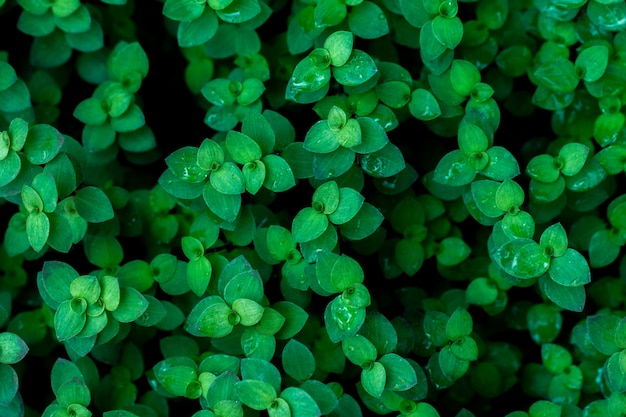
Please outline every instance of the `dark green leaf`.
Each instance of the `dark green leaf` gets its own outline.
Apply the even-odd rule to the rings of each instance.
[[[309,379],[315,371],[316,364],[314,356],[306,346],[294,339],[291,339],[285,346],[282,353],[282,363],[284,371],[293,378],[299,381],[304,381]]]
[[[342,67],[333,67],[332,72],[337,82],[345,86],[356,86],[364,83],[371,79],[378,73],[378,69],[370,56],[366,53],[358,49],[354,49],[347,62]]]
[[[242,403],[255,410],[263,410],[269,408],[276,397],[276,391],[269,383],[259,380],[243,380],[236,383],[235,388],[237,396]]]
[[[350,12],[348,15],[348,25],[351,31],[354,35],[364,39],[374,39],[379,38],[389,33],[389,28],[387,20],[381,8],[374,3],[366,0],[351,8]]]

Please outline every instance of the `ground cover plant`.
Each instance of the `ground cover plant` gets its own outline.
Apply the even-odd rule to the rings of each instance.
[[[240,417],[391,416],[626,417],[626,259],[621,252],[626,242],[626,115],[626,3],[620,0],[28,0],[0,0],[0,416],[64,417]]]

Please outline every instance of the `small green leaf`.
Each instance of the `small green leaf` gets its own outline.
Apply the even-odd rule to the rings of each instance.
[[[29,128],[25,144],[23,149],[26,157],[32,165],[42,165],[51,161],[59,152],[64,141],[63,137],[57,129],[49,125],[43,124],[38,124]]]
[[[21,337],[11,332],[0,333],[0,363],[5,364],[14,364],[20,362],[25,357],[29,350],[29,348]]]
[[[438,163],[435,169],[433,180],[444,185],[455,186],[462,186],[470,183],[476,177],[476,172],[470,163],[470,160],[468,156],[460,150],[455,150],[446,154]]]
[[[439,352],[438,359],[438,363],[443,374],[447,378],[454,381],[463,376],[469,368],[469,361],[457,358],[454,354],[451,346],[446,346]]]
[[[212,266],[209,260],[206,257],[203,256],[190,260],[187,266],[187,281],[191,290],[200,298],[206,291],[210,282],[212,271]]]
[[[409,103],[409,109],[412,116],[418,119],[426,121],[435,119],[442,114],[438,101],[431,92],[422,88],[418,88],[411,93],[411,99]]]
[[[332,65],[339,67],[345,64],[349,58],[353,48],[354,36],[350,31],[337,31],[328,36],[324,42],[324,48],[329,51],[331,62]]]
[[[379,227],[382,224],[384,217],[378,209],[369,203],[363,203],[361,208],[355,216],[347,222],[340,225],[340,229],[343,236],[351,240],[361,240],[373,234]]]
[[[394,353],[388,353],[380,358],[379,361],[384,367],[386,372],[386,381],[385,388],[392,391],[406,391],[417,384],[417,376],[414,369],[407,360]]]
[[[586,82],[593,82],[599,80],[602,76],[607,68],[609,55],[609,49],[604,45],[593,45],[582,50],[575,60],[575,68],[576,74]]]
[[[463,36],[463,25],[460,19],[457,16],[451,17],[436,16],[432,21],[432,31],[435,38],[448,49],[454,49],[460,43]]]
[[[470,255],[471,251],[470,247],[460,238],[456,237],[447,237],[440,242],[437,250],[436,251],[437,262],[445,266],[452,266],[457,265],[465,260]]]
[[[578,251],[568,248],[562,256],[553,258],[548,272],[551,278],[556,282],[565,286],[579,286],[587,284],[591,281],[590,269],[586,260]]]
[[[503,245],[492,255],[495,262],[506,272],[518,278],[525,279],[537,277],[548,271],[550,264],[550,258],[539,244],[530,239],[520,238],[511,240]]]
[[[372,342],[365,337],[359,334],[347,337],[342,340],[342,348],[346,358],[356,365],[363,367],[365,366],[367,362],[374,362],[378,355],[376,348],[372,343]]]
[[[233,222],[237,217],[241,208],[241,194],[233,194],[229,195],[218,192],[209,181],[204,185],[202,193],[203,198],[209,209],[219,217],[228,222]]]
[[[366,392],[376,398],[380,398],[385,388],[387,380],[385,367],[379,362],[370,362],[369,364],[365,364],[365,368],[361,371],[361,383]]]
[[[235,385],[235,389],[238,399],[244,404],[254,410],[264,410],[270,407],[276,398],[276,391],[271,385],[266,382],[259,380],[253,380],[248,379],[237,382]]]
[[[264,307],[252,300],[243,298],[233,300],[232,306],[233,310],[239,315],[240,319],[240,323],[244,326],[251,326],[256,325],[260,321],[264,314]]]
[[[473,326],[472,316],[463,308],[459,307],[453,313],[448,320],[446,326],[446,334],[449,340],[454,340],[460,337],[467,336],[471,334]]]
[[[315,371],[316,364],[314,356],[306,346],[294,339],[291,339],[285,346],[282,353],[282,363],[284,371],[290,376],[298,381],[304,381],[309,379]]]
[[[85,312],[86,308],[86,301],[82,309],[80,307],[80,301],[66,300],[61,303],[54,316],[54,325],[57,339],[62,342],[75,336],[84,328],[86,321],[86,316]]]
[[[609,314],[598,314],[587,317],[586,322],[587,331],[591,344],[603,354],[606,355],[611,355],[619,351],[619,348],[616,343],[616,331],[620,323],[620,318]]]
[[[229,131],[225,139],[226,148],[233,159],[238,163],[243,165],[249,162],[252,162],[261,159],[262,154],[260,146],[248,136],[235,131]]]
[[[540,85],[556,92],[563,93],[570,92],[574,90],[578,84],[579,79],[576,75],[575,65],[567,59],[563,58],[557,58],[556,60],[545,62],[536,69],[534,74],[537,81]]]
[[[578,286],[574,287],[570,286],[564,286],[547,277],[541,276],[539,281],[540,287],[547,297],[558,306],[570,311],[581,312],[584,308],[586,300],[586,293],[583,286]]]
[[[502,147],[498,146],[493,146],[486,151],[486,153],[489,157],[489,165],[480,173],[490,178],[499,181],[503,181],[507,179],[513,178],[520,174],[519,164],[513,155],[509,151]]]
[[[163,14],[170,19],[178,21],[190,21],[200,17],[205,7],[205,5],[194,0],[166,0],[163,9]]]
[[[562,163],[561,173],[566,176],[572,176],[578,174],[585,164],[590,151],[590,149],[585,145],[573,142],[564,145],[560,150],[558,155],[559,161],[557,162]]]
[[[487,305],[495,302],[498,296],[498,289],[493,281],[483,277],[479,277],[471,281],[466,290],[465,297],[468,303],[476,305]]]
[[[76,194],[74,198],[74,204],[79,215],[90,223],[100,223],[112,219],[114,216],[113,208],[109,199],[103,191],[98,188],[91,186],[86,186],[76,191]]]
[[[328,219],[334,224],[339,225],[344,224],[353,218],[354,218],[361,208],[364,202],[364,197],[354,189],[346,187],[341,187],[339,190],[339,200],[338,205],[334,211],[328,214]]]
[[[225,162],[216,170],[211,173],[210,178],[210,184],[217,192],[226,195],[241,195],[245,190],[245,180],[240,168],[235,164],[231,162]]]
[[[283,340],[292,338],[302,330],[309,316],[308,313],[296,304],[288,301],[280,301],[272,305],[273,308],[285,318],[284,324],[276,334],[276,338]]]
[[[48,216],[42,212],[28,214],[26,221],[26,234],[30,245],[36,252],[40,252],[46,244],[48,240],[50,232],[50,222]]]
[[[547,228],[542,234],[539,242],[542,247],[550,252],[551,256],[558,257],[562,256],[565,254],[568,247],[568,241],[567,234],[560,222]]]
[[[280,397],[288,403],[291,410],[291,417],[319,417],[321,414],[319,407],[311,396],[305,391],[296,387],[288,387],[281,392]]]
[[[320,120],[313,125],[306,134],[304,141],[304,149],[311,152],[320,153],[329,153],[339,148],[340,144],[338,138],[337,132],[332,130],[329,125],[328,121],[324,120]]]
[[[351,31],[354,35],[364,39],[374,39],[379,38],[389,33],[389,28],[387,20],[381,8],[376,4],[366,0],[351,8],[348,18],[348,25]]]
[[[387,143],[381,150],[364,155],[361,159],[361,168],[365,172],[373,177],[379,178],[390,177],[397,174],[406,167],[403,155],[399,148],[391,143]]]
[[[18,393],[19,385],[19,381],[18,376],[14,369],[10,365],[0,364],[0,407],[10,404]],[[18,417],[19,413],[12,414],[7,414],[12,417],[14,415]]]
[[[354,49],[345,64],[339,67],[332,67],[332,73],[338,83],[348,87],[360,85],[371,79],[378,73],[378,69],[370,56],[366,53],[358,49]]]
[[[283,192],[295,186],[295,178],[292,170],[288,163],[281,156],[271,154],[264,157],[262,160],[266,170],[266,174],[264,180],[263,185],[268,189],[275,192]]]
[[[305,207],[296,214],[292,224],[293,241],[300,243],[310,241],[322,235],[329,225],[328,217],[323,213],[317,211],[313,208],[309,207]]]
[[[133,287],[122,287],[120,290],[120,301],[117,309],[112,312],[113,317],[121,323],[128,323],[136,320],[145,312],[149,305],[149,303],[143,295]]]

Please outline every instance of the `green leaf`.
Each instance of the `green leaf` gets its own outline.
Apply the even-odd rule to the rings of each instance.
[[[320,153],[329,153],[339,148],[340,145],[337,132],[331,129],[327,120],[320,120],[313,125],[306,134],[304,141],[304,149],[311,152]]]
[[[581,312],[584,308],[586,299],[586,293],[583,286],[578,286],[574,287],[561,285],[547,277],[544,276],[539,279],[540,287],[545,295],[558,306],[569,311]]]
[[[264,410],[270,407],[276,398],[276,391],[269,383],[259,380],[252,380],[248,379],[240,381],[235,384],[235,389],[238,399],[244,404],[254,410]]]
[[[256,380],[263,381],[267,383],[276,390],[280,390],[281,380],[281,375],[276,366],[267,361],[256,358],[243,358],[241,361],[241,376],[243,380]]]
[[[288,301],[280,301],[272,305],[273,308],[285,318],[285,323],[275,335],[278,340],[290,339],[300,332],[304,326],[309,316],[308,313],[296,304]]]
[[[339,203],[334,211],[328,214],[328,219],[334,224],[339,225],[344,224],[354,218],[364,204],[364,197],[354,189],[346,187],[341,187],[339,190]]]
[[[355,152],[362,154],[368,154],[382,150],[389,142],[385,129],[375,120],[370,117],[360,117],[356,119],[360,127],[361,133],[361,139],[359,144],[350,147],[350,149]]]
[[[540,85],[553,91],[561,93],[572,92],[578,84],[579,79],[576,75],[575,65],[567,59],[563,58],[557,58],[556,60],[544,62],[534,72],[535,78]]]
[[[16,178],[20,172],[22,161],[17,152],[11,149],[8,153],[6,157],[0,160],[0,187],[3,187],[8,184]]]
[[[177,31],[178,45],[184,48],[197,46],[201,46],[214,38],[218,31],[219,27],[219,22],[217,16],[214,11],[210,10],[209,8],[205,8],[201,16],[194,20],[187,22],[181,22]]]
[[[365,337],[359,334],[347,337],[342,340],[342,348],[346,358],[356,365],[363,367],[368,362],[374,362],[378,355],[376,348],[372,342]]]
[[[30,245],[36,252],[40,252],[46,244],[48,240],[50,232],[50,222],[48,217],[44,212],[30,213],[26,219],[26,234]]]
[[[236,299],[244,298],[252,300],[256,302],[261,302],[263,295],[263,283],[258,273],[254,270],[247,270],[239,273],[232,277],[226,284],[223,291],[224,300],[231,305]],[[222,276],[220,276],[220,285],[222,282]]]
[[[612,355],[620,350],[616,343],[616,331],[620,323],[620,318],[610,314],[598,314],[587,317],[586,322],[586,326],[589,340],[594,347],[604,355]]]
[[[166,0],[163,9],[163,14],[170,19],[178,21],[190,21],[200,17],[205,7],[205,5],[194,0]]]
[[[327,415],[336,410],[338,403],[337,397],[330,384],[326,384],[317,380],[313,379],[304,382],[298,387],[308,393],[316,402],[320,409],[321,415]]]
[[[452,63],[450,74],[450,80],[453,87],[457,93],[466,96],[471,95],[474,88],[481,80],[480,72],[475,65],[468,61],[455,59]],[[486,150],[486,145],[483,149],[479,149],[483,147],[478,147],[472,152],[481,152]],[[459,136],[459,142],[460,140],[460,134]]]
[[[191,290],[200,298],[206,291],[210,282],[212,271],[212,267],[210,262],[206,257],[202,256],[192,260],[191,259],[187,266],[187,281]]]
[[[264,313],[264,307],[252,300],[243,298],[233,300],[232,306],[233,310],[239,315],[240,319],[240,323],[244,326],[252,326],[257,324],[261,319]]]
[[[394,253],[396,262],[402,271],[409,276],[414,276],[421,268],[425,259],[425,255],[423,246],[410,239],[401,239],[395,244]]]
[[[329,52],[332,65],[339,67],[345,64],[349,58],[353,48],[354,37],[352,32],[346,31],[337,31],[328,36],[324,42],[324,47]]]
[[[463,36],[463,25],[460,19],[456,16],[452,17],[436,16],[432,21],[432,33],[437,40],[448,49],[453,49],[457,47]]]
[[[312,397],[305,391],[296,387],[288,387],[281,392],[280,397],[288,403],[291,410],[291,417],[317,417],[321,416],[320,409]]]
[[[522,279],[527,279],[537,277],[548,271],[550,267],[550,259],[542,247],[531,239],[521,238],[519,239],[514,239],[504,244],[493,253],[492,257],[496,264],[509,274]]]
[[[5,364],[14,364],[20,362],[25,357],[29,350],[29,348],[21,337],[11,332],[0,333],[0,363]]]
[[[264,157],[262,161],[266,169],[266,173],[263,185],[268,189],[275,192],[283,192],[295,186],[295,178],[292,170],[288,163],[281,156],[271,154]]]
[[[63,136],[52,126],[44,124],[39,124],[31,127],[28,131],[28,135],[23,149],[26,157],[31,164],[40,165],[50,162],[59,152],[64,141]]]
[[[470,156],[475,153],[485,152],[489,146],[489,141],[486,135],[482,129],[476,125],[471,123],[464,123],[459,126],[458,138],[458,142],[460,150],[467,155]]]
[[[313,24],[317,27],[323,28],[325,27],[338,25],[340,23],[345,19],[347,12],[346,4],[340,1],[334,0],[321,0],[317,5],[313,13]]]
[[[380,358],[379,361],[384,367],[386,372],[386,380],[385,389],[393,391],[406,391],[417,384],[417,376],[414,369],[407,360],[394,353],[388,353]]]
[[[285,346],[282,353],[282,363],[284,371],[290,376],[298,381],[304,381],[309,379],[315,371],[316,366],[314,356],[306,346],[294,339],[291,339]]]
[[[76,191],[76,194],[74,198],[74,204],[79,215],[87,221],[91,223],[100,223],[112,219],[114,216],[113,208],[109,199],[103,191],[96,187],[90,186],[86,186]]]
[[[545,229],[540,238],[540,244],[544,250],[548,250],[551,254],[551,256],[560,257],[564,255],[568,247],[568,241],[567,234],[560,222]]]
[[[331,270],[330,278],[333,288],[337,291],[346,291],[353,283],[362,283],[364,279],[364,273],[358,262],[351,258],[345,255],[341,255],[334,264]]]
[[[292,227],[292,232],[294,241],[300,243],[310,241],[322,235],[329,225],[328,217],[323,213],[318,212],[313,208],[309,207],[305,207],[297,213],[293,220]]]
[[[351,31],[354,35],[364,39],[374,39],[379,38],[389,33],[389,28],[387,20],[381,8],[374,3],[366,0],[351,8],[348,18],[348,25]]]
[[[373,234],[378,228],[381,225],[384,218],[381,212],[374,206],[368,203],[363,203],[362,207],[356,215],[351,220],[339,226],[343,236],[351,240],[361,240]]]
[[[609,49],[604,45],[592,45],[582,50],[575,60],[575,71],[577,75],[585,81],[592,82],[599,80],[604,73],[607,67],[609,55]]]
[[[216,296],[211,296],[210,298],[214,303],[205,308],[200,314],[197,321],[194,326],[202,335],[214,338],[219,338],[227,335],[231,333],[236,322],[236,318],[232,314],[231,308],[220,298]]]
[[[303,104],[318,101],[318,97],[313,96],[309,98],[306,93],[318,92],[323,93],[322,98],[327,91],[331,76],[331,70],[328,68],[318,68],[313,58],[309,55],[297,64],[294,70],[293,74],[288,83],[285,97],[290,100]],[[330,63],[330,57],[328,57]]]
[[[509,151],[502,147],[498,146],[494,146],[485,151],[489,157],[489,165],[480,173],[490,178],[499,181],[503,181],[515,177],[520,174],[519,164],[513,155]]]
[[[411,115],[417,119],[426,121],[435,119],[442,114],[438,101],[431,92],[422,88],[416,88],[411,94],[411,99],[408,105]]]
[[[460,238],[456,237],[447,237],[440,242],[437,250],[436,251],[437,262],[445,266],[452,266],[457,265],[465,260],[470,255],[471,251],[470,247]]]
[[[230,5],[220,10],[216,10],[217,14],[220,18],[222,20],[229,23],[242,23],[250,20],[261,13],[261,9],[258,0],[233,0]]]
[[[548,272],[551,278],[556,282],[565,286],[579,286],[587,284],[591,281],[590,269],[586,260],[578,251],[568,248],[562,256],[553,258]]]
[[[470,163],[469,157],[460,150],[455,150],[448,153],[440,160],[435,169],[433,180],[445,185],[454,186],[460,186],[468,184],[475,178],[476,172]]]
[[[621,248],[621,246],[612,241],[610,230],[602,229],[593,234],[589,243],[589,258],[591,267],[598,268],[609,265],[615,261],[619,255]]]
[[[514,181],[506,178],[498,187],[495,194],[495,201],[496,205],[500,210],[507,211],[518,209],[524,202],[524,192],[521,186]]]
[[[350,87],[360,85],[368,81],[378,73],[378,69],[370,56],[366,53],[358,49],[354,49],[351,54],[347,62],[341,66],[332,68],[332,73],[337,82],[342,85]]]
[[[526,169],[526,172],[531,178],[544,183],[551,183],[557,180],[560,174],[560,170],[558,167],[558,163],[551,155],[543,154],[534,157],[529,162]]]
[[[378,362],[371,362],[361,371],[361,383],[366,392],[376,398],[380,398],[385,388],[387,378],[386,377],[386,370],[382,363]]]
[[[86,316],[85,312],[86,308],[86,302],[82,309],[79,302],[80,301],[66,300],[61,303],[54,316],[54,326],[57,339],[62,342],[75,336],[84,328],[86,321]]]
[[[243,165],[249,162],[252,162],[261,159],[262,153],[259,145],[247,135],[234,131],[228,131],[225,142],[226,148],[233,159],[236,162]]]
[[[117,309],[112,312],[113,318],[122,323],[129,323],[136,320],[145,312],[149,305],[149,303],[143,295],[133,287],[122,287],[120,290],[120,301]]]
[[[457,358],[452,351],[451,346],[446,346],[439,352],[438,359],[438,364],[444,376],[453,381],[458,379],[464,375],[469,368],[469,361]]]
[[[387,143],[381,150],[364,155],[361,159],[361,167],[363,171],[372,176],[378,178],[390,177],[397,174],[405,168],[404,158],[399,148],[391,143]]]
[[[229,195],[218,192],[211,184],[209,181],[204,185],[202,193],[203,198],[209,209],[220,218],[228,222],[234,222],[241,208],[241,195],[237,194]]]
[[[558,155],[558,160],[555,162],[562,164],[561,173],[566,176],[572,176],[578,174],[584,166],[591,150],[585,145],[576,142],[566,144],[561,148]]]
[[[313,159],[313,174],[316,179],[325,180],[338,177],[348,172],[355,162],[355,153],[350,149],[341,147],[330,153],[326,154],[314,154]]]
[[[470,335],[472,331],[473,325],[472,317],[470,315],[464,308],[458,307],[453,313],[448,320],[446,326],[446,334],[449,340],[454,340],[458,338]]]
[[[240,168],[235,164],[231,162],[225,162],[216,170],[211,173],[210,178],[210,184],[218,193],[226,195],[241,195],[245,190],[245,180]]]
[[[554,341],[561,331],[563,319],[559,309],[555,306],[546,304],[534,304],[528,311],[526,317],[526,323],[533,341],[538,344],[548,343]]]
[[[21,199],[27,212],[35,214],[43,211],[44,205],[43,201],[41,197],[37,191],[31,187],[27,185],[23,185],[21,192]]]
[[[135,72],[140,74],[143,79],[147,76],[149,65],[148,57],[138,42],[127,43],[125,42],[120,42],[114,49],[109,60],[109,68],[112,74],[119,80],[123,80],[125,75]]]
[[[0,407],[10,404],[18,392],[19,386],[19,381],[18,376],[14,369],[10,365],[0,364]],[[14,415],[17,416],[20,414],[16,413]],[[13,414],[7,414],[12,417]]]

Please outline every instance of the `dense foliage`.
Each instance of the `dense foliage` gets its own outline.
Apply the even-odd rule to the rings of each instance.
[[[626,256],[626,199],[623,176],[626,164],[626,2],[619,0],[105,0],[0,0],[0,342],[0,417],[62,417],[240,417],[392,416],[626,417]]]

